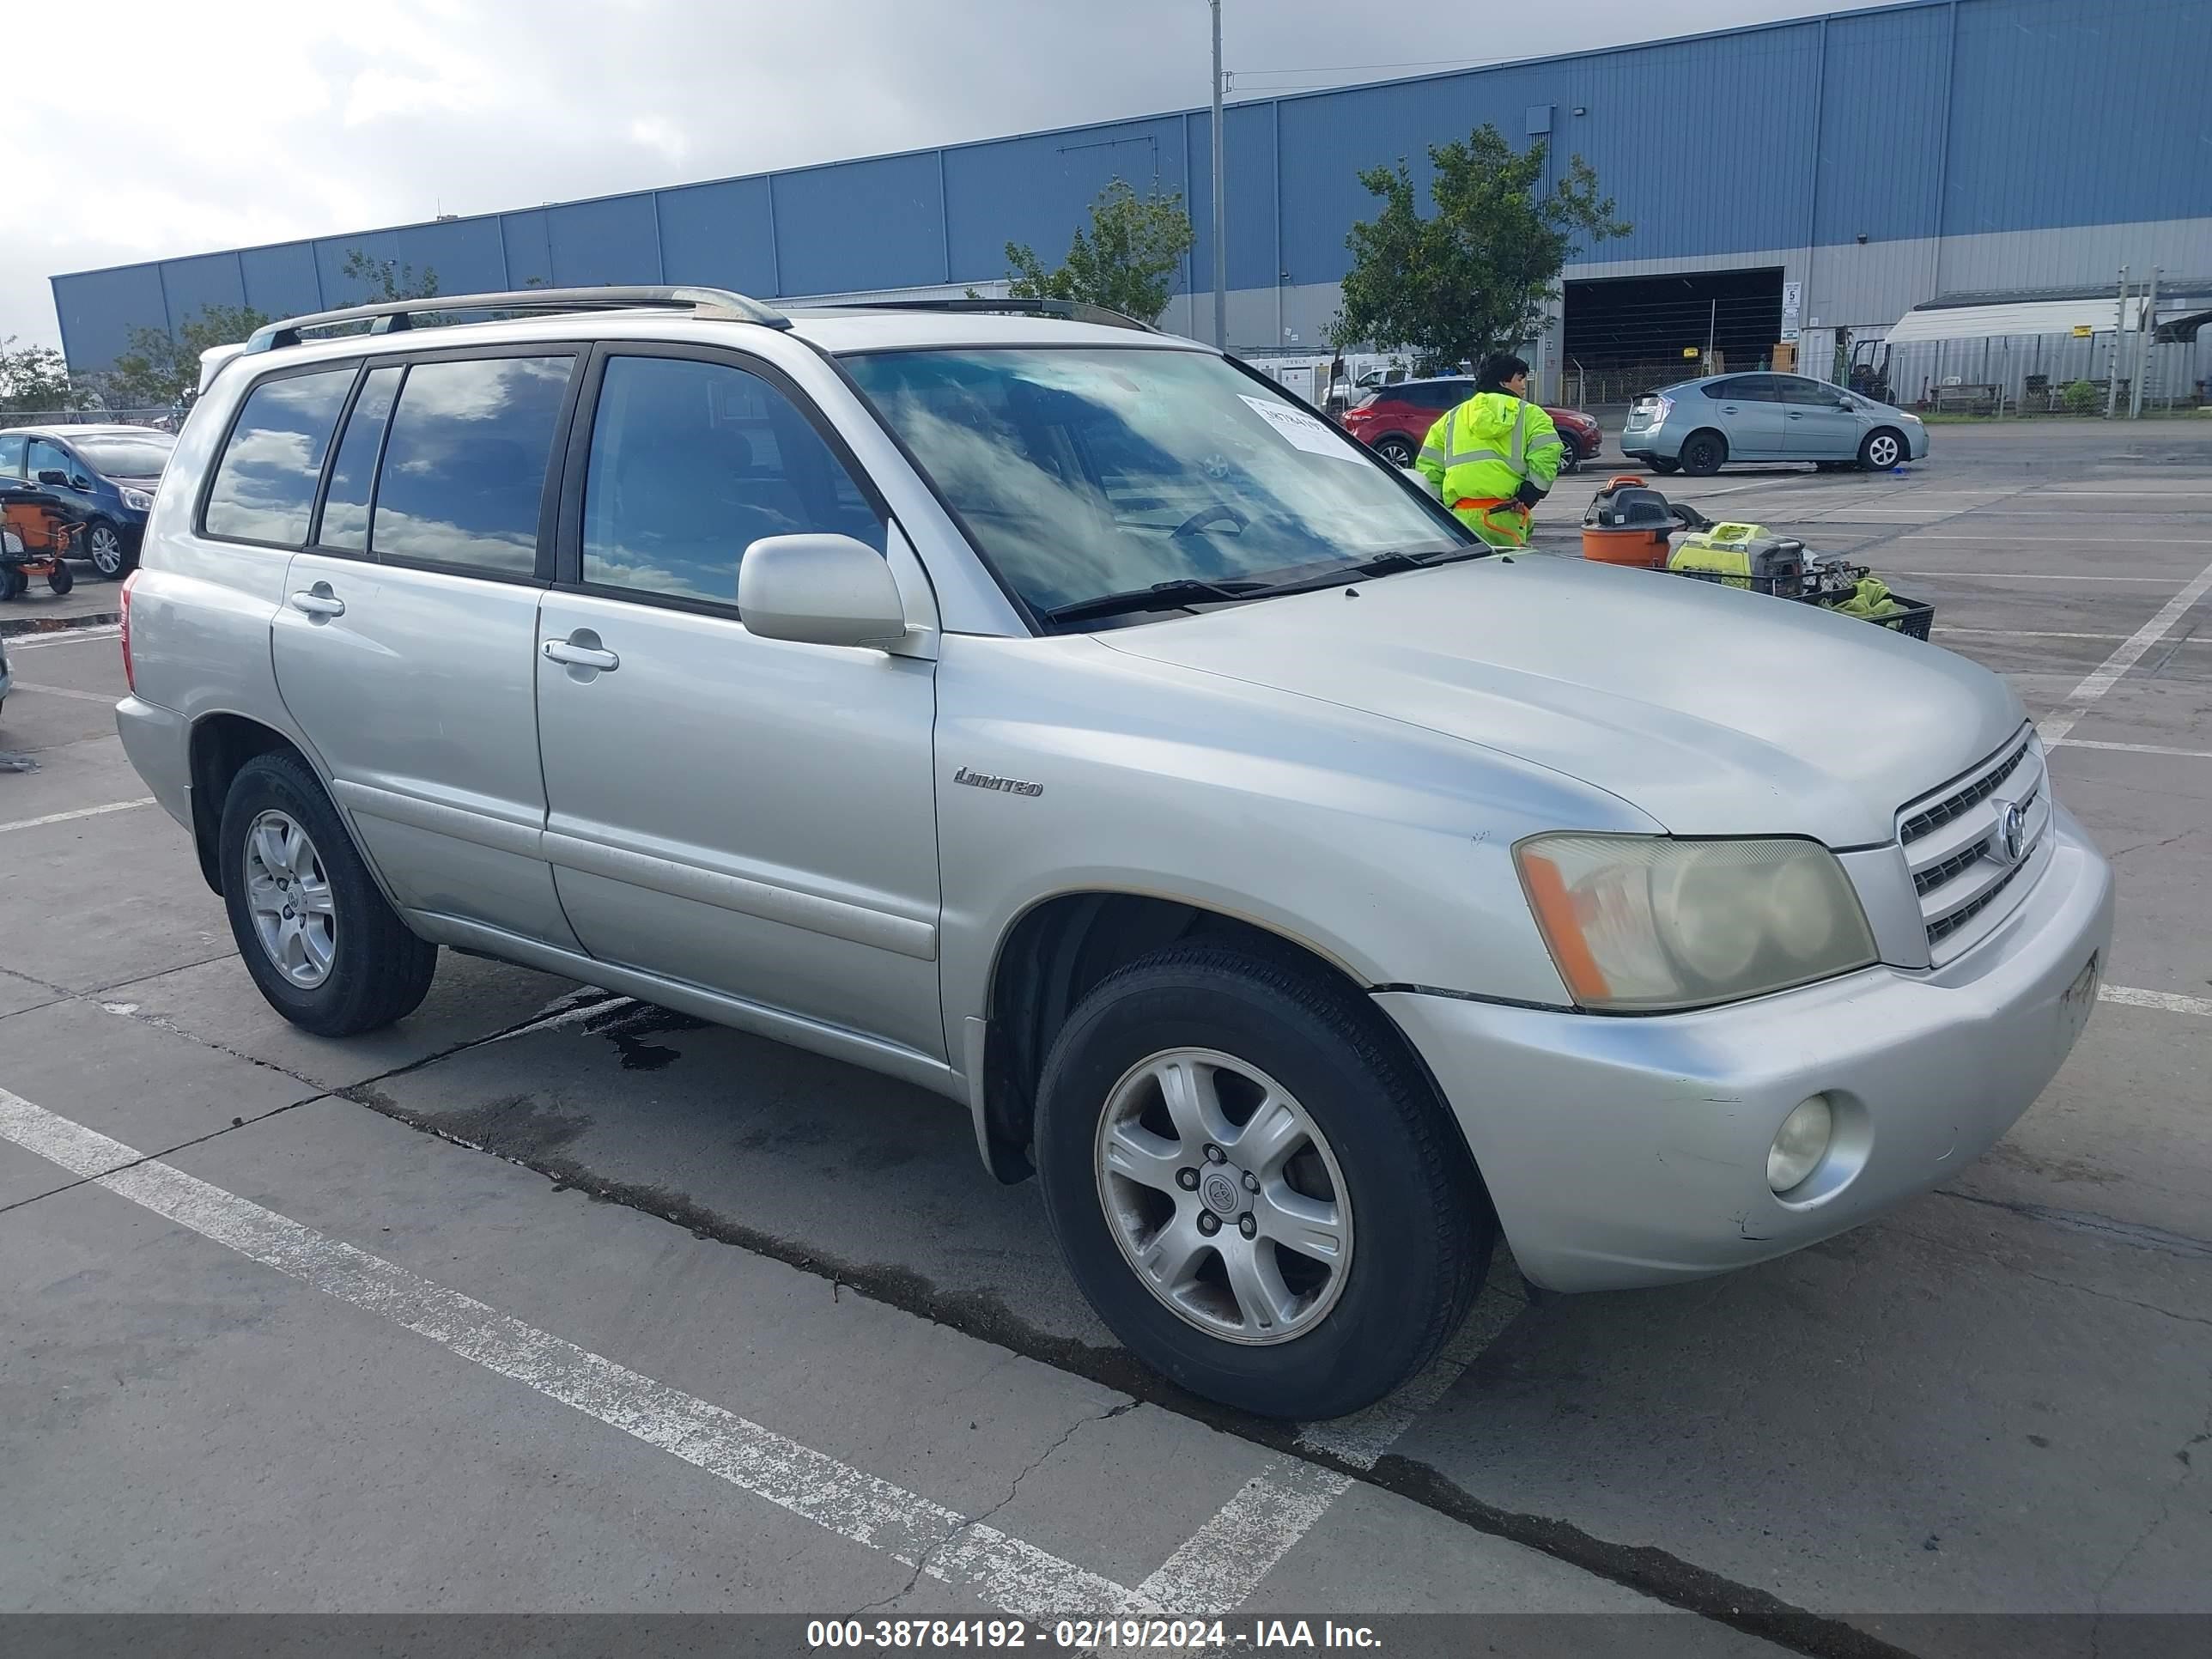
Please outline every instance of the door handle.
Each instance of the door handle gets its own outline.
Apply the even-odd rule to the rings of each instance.
[[[615,652],[561,639],[546,639],[541,642],[541,652],[548,659],[573,666],[611,672],[619,666],[619,658]]]
[[[1729,404],[1723,404],[1723,413],[1732,415],[1741,412],[1738,406]]]
[[[1802,411],[1791,410],[1788,412],[1787,418],[1794,421],[1802,418]]]
[[[319,623],[345,614],[345,603],[333,594],[327,583],[317,583],[313,589],[293,592],[289,597],[290,605]]]

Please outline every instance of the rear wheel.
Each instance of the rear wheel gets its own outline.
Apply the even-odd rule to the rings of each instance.
[[[1410,440],[1398,434],[1389,434],[1377,441],[1373,447],[1376,453],[1391,465],[1401,468],[1411,466],[1416,457],[1416,448]]]
[[[0,601],[7,601],[17,599],[27,590],[29,578],[21,568],[14,567],[0,568]]]
[[[1694,477],[1707,477],[1717,473],[1726,461],[1728,452],[1726,441],[1717,432],[1700,429],[1684,441],[1680,453],[1680,464],[1683,471]]]
[[[274,751],[256,757],[241,768],[227,796],[219,835],[223,896],[238,950],[265,1000],[290,1022],[319,1036],[345,1036],[378,1029],[411,1013],[426,994],[435,970],[436,949],[409,932],[378,890],[318,780],[297,756]]]
[[[1859,453],[1859,465],[1868,471],[1887,471],[1902,463],[1906,454],[1905,446],[1900,435],[1892,428],[1880,428],[1868,434],[1863,442]]]
[[[1186,942],[1160,951],[1113,974],[1086,996],[1056,1039],[1044,1071],[1036,1138],[1046,1212],[1073,1277],[1105,1322],[1142,1360],[1193,1393],[1261,1415],[1302,1419],[1335,1416],[1370,1405],[1428,1362],[1462,1318],[1487,1267],[1495,1224],[1458,1132],[1379,1013],[1299,960],[1225,942]]]
[[[120,532],[112,525],[103,520],[94,520],[86,527],[83,540],[84,554],[100,577],[115,580],[126,573],[131,563]]]

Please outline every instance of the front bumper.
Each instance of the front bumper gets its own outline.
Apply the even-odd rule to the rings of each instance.
[[[1908,458],[1915,461],[1923,459],[1930,453],[1931,444],[1929,429],[1924,423],[1916,422],[1905,423],[1902,428],[1905,436]]]
[[[1939,970],[1880,968],[1744,1004],[1677,1015],[1628,1018],[1517,1007],[1413,992],[1376,995],[1427,1062],[1466,1134],[1519,1267],[1535,1285],[1563,1291],[1623,1288],[1705,1276],[1777,1256],[1840,1232],[1948,1178],[1996,1142],[2037,1098],[2072,1048],[2095,996],[2088,964],[2101,966],[2112,929],[2112,881],[2107,865],[2069,814],[2054,811],[2055,855],[2034,889],[1990,937]],[[1815,1091],[1834,1102],[1838,1127],[1827,1158],[1796,1192],[1820,1194],[1800,1203],[1777,1198],[1765,1182],[1766,1153],[1784,1118]]]

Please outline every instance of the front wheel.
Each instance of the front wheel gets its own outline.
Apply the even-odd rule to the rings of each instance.
[[[1574,437],[1562,431],[1559,434],[1561,447],[1561,455],[1559,472],[1562,476],[1577,471],[1583,458],[1579,445]]]
[[[1334,1417],[1370,1405],[1427,1364],[1462,1319],[1488,1266],[1495,1222],[1458,1131],[1379,1012],[1297,959],[1231,943],[1192,941],[1167,947],[1111,975],[1085,999],[1056,1039],[1044,1070],[1036,1139],[1046,1212],[1073,1278],[1108,1325],[1144,1361],[1194,1394],[1264,1416],[1299,1419]]]
[[[320,1036],[345,1036],[381,1028],[412,1012],[426,995],[436,966],[436,947],[410,933],[379,890],[315,775],[297,756],[273,751],[256,757],[241,768],[226,798],[219,834],[223,896],[237,948],[265,1000],[290,1022]]]
[[[74,574],[64,562],[58,557],[54,562],[47,575],[47,584],[51,592],[58,597],[65,595],[73,590]]]
[[[1410,441],[1400,435],[1393,434],[1379,439],[1374,446],[1376,453],[1392,465],[1401,468],[1410,467],[1415,460],[1417,451]]]
[[[1863,468],[1871,471],[1887,471],[1899,465],[1907,453],[1901,437],[1892,429],[1881,428],[1869,434],[1863,442],[1859,454],[1859,464]]]
[[[118,579],[127,573],[131,562],[119,532],[106,520],[94,520],[87,526],[83,544],[85,556],[100,577],[110,580]]]

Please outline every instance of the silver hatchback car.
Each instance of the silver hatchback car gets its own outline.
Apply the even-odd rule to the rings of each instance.
[[[1036,1178],[1070,1275],[1130,1350],[1190,1390],[1261,1413],[1313,1419],[1369,1404],[1434,1355],[1468,1307],[1499,1237],[1531,1281],[1561,1291],[1662,1284],[1755,1262],[1838,1233],[1959,1172],[2036,1099],[2088,1016],[2112,919],[2110,871],[2054,795],[2033,726],[2006,681],[1943,649],[1810,608],[1662,574],[1492,551],[1375,455],[1233,359],[1119,319],[924,306],[780,313],[720,290],[656,289],[436,299],[275,325],[217,372],[181,434],[126,601],[124,744],[152,792],[188,831],[263,996],[304,1029],[343,1036],[405,1018],[426,995],[442,945],[538,967],[911,1080],[957,1102],[995,1175]],[[1805,707],[1850,706],[1849,733],[1808,733]],[[1717,695],[1786,672],[1789,697]]]
[[[1929,430],[1917,416],[1827,383],[1799,375],[1761,372],[1718,376],[1681,383],[1635,399],[1620,439],[1623,453],[1657,471],[1708,476],[1731,462],[1805,462],[1827,466],[1850,464],[1881,471],[1929,453]]]

